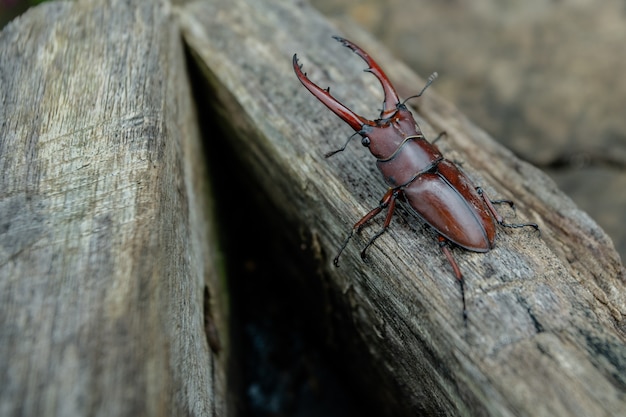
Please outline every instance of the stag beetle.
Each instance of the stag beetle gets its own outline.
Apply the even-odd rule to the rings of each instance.
[[[496,229],[495,222],[502,226],[514,228],[529,226],[539,231],[538,225],[534,223],[508,224],[502,218],[492,203],[507,203],[514,206],[510,200],[491,201],[480,187],[475,187],[464,173],[452,161],[445,159],[437,147],[426,139],[405,103],[410,99],[420,97],[436,78],[438,73],[433,73],[419,93],[402,101],[386,75],[377,63],[362,49],[355,44],[340,37],[332,37],[363,59],[369,65],[365,71],[373,74],[381,83],[384,93],[383,106],[378,120],[370,120],[358,115],[330,95],[329,89],[323,89],[311,81],[303,71],[295,53],[293,57],[293,68],[298,79],[314,96],[356,131],[341,148],[324,156],[329,157],[344,150],[352,137],[358,134],[362,137],[361,142],[377,159],[376,164],[389,187],[378,205],[355,224],[340,248],[333,262],[337,266],[342,252],[355,232],[359,232],[364,225],[384,209],[388,209],[382,228],[370,239],[360,254],[365,259],[365,250],[386,231],[391,221],[397,199],[401,198],[406,201],[413,212],[437,232],[441,249],[451,266],[460,286],[463,305],[463,318],[467,318],[463,275],[449,248],[451,244],[476,252],[487,252],[494,247]]]

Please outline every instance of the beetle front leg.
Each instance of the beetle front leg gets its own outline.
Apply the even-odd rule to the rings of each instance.
[[[370,220],[380,213],[384,208],[389,207],[389,209],[382,229],[373,236],[362,251],[361,254],[362,259],[364,259],[366,249],[380,236],[381,236],[390,224],[392,215],[395,208],[395,202],[400,192],[398,189],[391,188],[385,193],[378,206],[368,213],[356,223],[354,225],[350,233],[344,241],[338,253],[332,263],[338,268],[339,257],[356,231],[356,233],[359,233],[363,226]]]

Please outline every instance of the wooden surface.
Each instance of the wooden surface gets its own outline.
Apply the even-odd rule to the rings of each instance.
[[[186,4],[179,9],[184,36],[209,82],[216,113],[232,136],[228,138],[240,159],[237,166],[244,168],[288,220],[312,232],[325,270],[320,278],[329,280],[329,288],[350,314],[350,328],[335,329],[335,333],[352,339],[349,345],[360,351],[353,356],[368,359],[359,365],[361,381],[376,380],[370,396],[385,396],[387,415],[421,414],[519,416],[606,416],[622,414],[626,406],[625,296],[624,269],[604,232],[555,187],[554,183],[538,170],[518,160],[436,95],[436,84],[419,102],[419,122],[428,137],[446,129],[448,137],[439,141],[440,148],[493,196],[515,199],[518,213],[502,210],[509,219],[535,221],[543,229],[541,235],[525,230],[499,230],[496,249],[484,255],[457,249],[453,251],[466,277],[469,320],[465,328],[462,318],[459,291],[449,267],[436,245],[435,234],[402,210],[390,229],[369,252],[369,263],[363,263],[357,253],[383,219],[349,243],[338,269],[330,261],[351,225],[376,204],[386,188],[375,168],[373,159],[355,140],[345,152],[324,160],[323,154],[342,145],[352,132],[302,87],[291,70],[291,57],[296,51],[309,77],[360,114],[375,118],[383,96],[374,77],[363,73],[364,63],[329,37],[339,32],[301,1],[217,0]],[[404,96],[419,91],[424,82],[395,60],[376,42],[355,30],[349,36],[377,58]]]
[[[523,159],[539,166],[553,178],[559,187],[598,223],[612,239],[622,260],[626,260],[626,225],[624,213],[626,205],[626,120],[621,110],[626,107],[626,78],[614,76],[626,72],[626,54],[616,54],[626,36],[626,27],[622,13],[623,3],[619,1],[605,2],[601,8],[595,2],[513,2],[505,6],[488,0],[475,0],[471,2],[434,2],[427,0],[311,0],[312,5],[331,16],[340,29],[350,30],[355,21],[383,43],[394,55],[419,73],[427,73],[435,67],[441,76],[437,83],[437,91],[456,104],[474,122]]]
[[[225,415],[226,366],[228,346],[224,299],[213,261],[215,249],[208,244],[213,232],[207,215],[204,164],[179,31],[168,3],[139,1],[45,3],[15,20],[0,33],[0,342],[0,416],[116,416]],[[210,350],[204,328],[207,312],[220,334],[223,350],[217,355]]]

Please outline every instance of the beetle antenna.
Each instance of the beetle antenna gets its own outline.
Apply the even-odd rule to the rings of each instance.
[[[326,158],[328,158],[336,154],[337,153],[344,151],[346,148],[351,139],[358,134],[359,134],[359,132],[355,132],[355,133],[351,135],[342,147],[336,150],[328,152],[323,156]]]
[[[433,72],[428,78],[426,84],[418,94],[411,96],[405,99],[401,104],[404,105],[407,101],[411,99],[420,97],[431,84],[438,78],[438,74],[437,72]]]

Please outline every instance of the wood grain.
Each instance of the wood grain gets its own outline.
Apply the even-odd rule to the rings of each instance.
[[[168,3],[155,1],[54,2],[36,7],[11,23],[0,34],[0,288],[0,415],[51,416],[225,415],[227,347],[218,356],[209,349],[205,332],[205,287],[210,297],[208,310],[224,345],[228,345],[224,298],[214,260],[215,248],[209,244],[213,234],[206,199],[206,178],[199,134],[187,76],[180,34]]]
[[[607,235],[540,171],[515,158],[436,94],[436,84],[417,104],[420,125],[430,138],[445,129],[449,135],[438,144],[450,159],[458,161],[466,172],[493,197],[515,199],[517,212],[502,210],[509,219],[535,221],[541,226],[541,235],[525,230],[499,230],[496,249],[484,255],[454,249],[454,254],[466,276],[469,319],[466,328],[462,320],[459,290],[449,267],[437,247],[434,233],[404,212],[394,219],[391,230],[377,241],[364,264],[357,253],[382,220],[351,241],[337,269],[330,264],[335,251],[352,224],[376,205],[386,188],[367,152],[357,143],[327,161],[322,154],[341,146],[352,132],[302,88],[291,70],[291,58],[296,51],[309,77],[361,115],[375,118],[383,96],[372,75],[363,74],[364,63],[330,38],[337,30],[301,1],[272,2],[268,0],[219,0],[185,4],[179,11],[185,38],[209,82],[214,110],[231,136],[227,138],[240,158],[237,165],[244,168],[288,220],[311,232],[319,244],[323,270],[322,279],[329,279],[329,289],[350,317],[349,325],[333,330],[347,346],[358,349],[360,380],[373,381],[369,395],[384,397],[387,415],[435,414],[439,415],[552,416],[617,415],[625,410],[626,374],[624,269]],[[424,82],[391,57],[373,40],[356,30],[349,36],[377,58],[404,96],[419,91]]]

